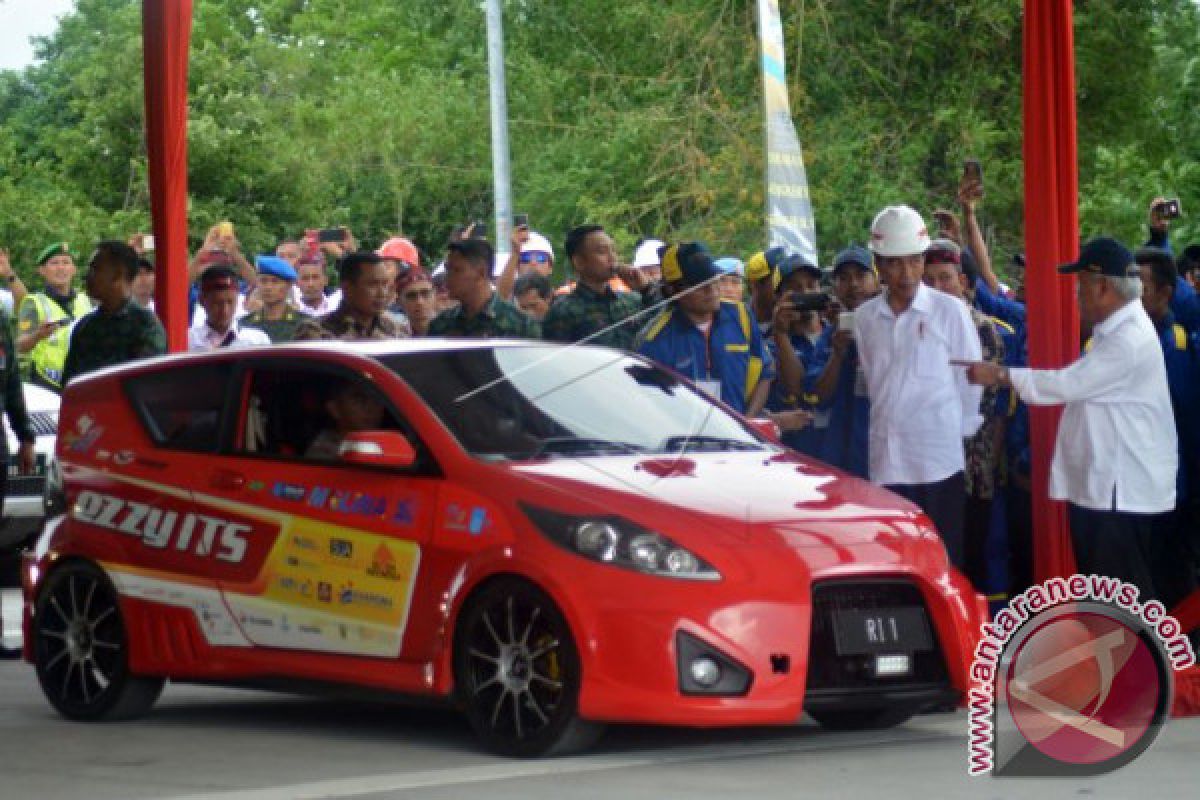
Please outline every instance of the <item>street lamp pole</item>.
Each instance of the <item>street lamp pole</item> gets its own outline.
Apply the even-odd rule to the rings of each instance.
[[[486,0],[486,11],[488,51],[493,172],[496,251],[505,252],[510,248],[512,212],[511,185],[504,49],[503,18],[501,0]]]

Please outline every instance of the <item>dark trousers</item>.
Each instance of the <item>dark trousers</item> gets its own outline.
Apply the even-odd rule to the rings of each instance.
[[[1008,509],[1009,583],[1009,596],[1014,597],[1029,588],[1033,582],[1032,498],[1029,490],[1010,484],[1007,494]]]
[[[909,500],[921,508],[932,521],[941,536],[952,564],[961,571],[965,568],[964,556],[963,529],[966,498],[965,472],[960,471],[942,481],[928,484],[888,485],[884,487]]]
[[[993,498],[984,498],[968,495],[965,500],[963,529],[965,573],[977,591],[986,594],[991,594],[987,585],[988,580],[987,544],[991,527]]]
[[[1161,515],[1153,542],[1153,557],[1150,563],[1150,569],[1155,588],[1168,611],[1200,587],[1197,578],[1197,561],[1195,552],[1196,522],[1190,513],[1191,509],[1185,506],[1172,513]]]
[[[1069,520],[1078,573],[1102,575],[1119,579],[1137,587],[1140,592],[1140,603],[1159,598],[1152,575],[1151,566],[1155,559],[1156,541],[1161,535],[1165,514],[1141,514],[1118,511],[1097,511],[1069,504]]]

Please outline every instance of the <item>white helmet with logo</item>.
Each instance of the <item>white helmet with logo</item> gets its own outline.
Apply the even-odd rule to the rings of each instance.
[[[924,221],[918,212],[907,206],[889,206],[881,211],[875,218],[871,228],[870,250],[877,255],[887,257],[898,257],[924,253],[929,247],[931,241]]]

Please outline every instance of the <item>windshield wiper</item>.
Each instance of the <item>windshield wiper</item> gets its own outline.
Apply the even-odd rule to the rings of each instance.
[[[758,443],[725,437],[706,435],[679,435],[668,437],[658,449],[667,452],[710,451],[723,451],[727,450],[744,451],[760,450],[762,446]]]
[[[604,439],[594,438],[564,437],[549,437],[541,440],[537,448],[528,458],[536,458],[545,454],[566,455],[574,455],[608,453],[639,454],[645,452],[644,448],[629,443]]]

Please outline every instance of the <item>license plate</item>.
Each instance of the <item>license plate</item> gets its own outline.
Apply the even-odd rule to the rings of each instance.
[[[920,608],[892,608],[868,610],[835,610],[834,615],[835,647],[838,655],[850,655],[873,654],[884,652],[915,652],[931,650],[934,646],[924,610]]]
[[[38,452],[35,456],[35,464],[33,472],[29,475],[24,475],[20,472],[18,456],[16,454],[10,455],[8,466],[7,474],[9,478],[39,476],[44,476],[46,472],[46,454]]]

